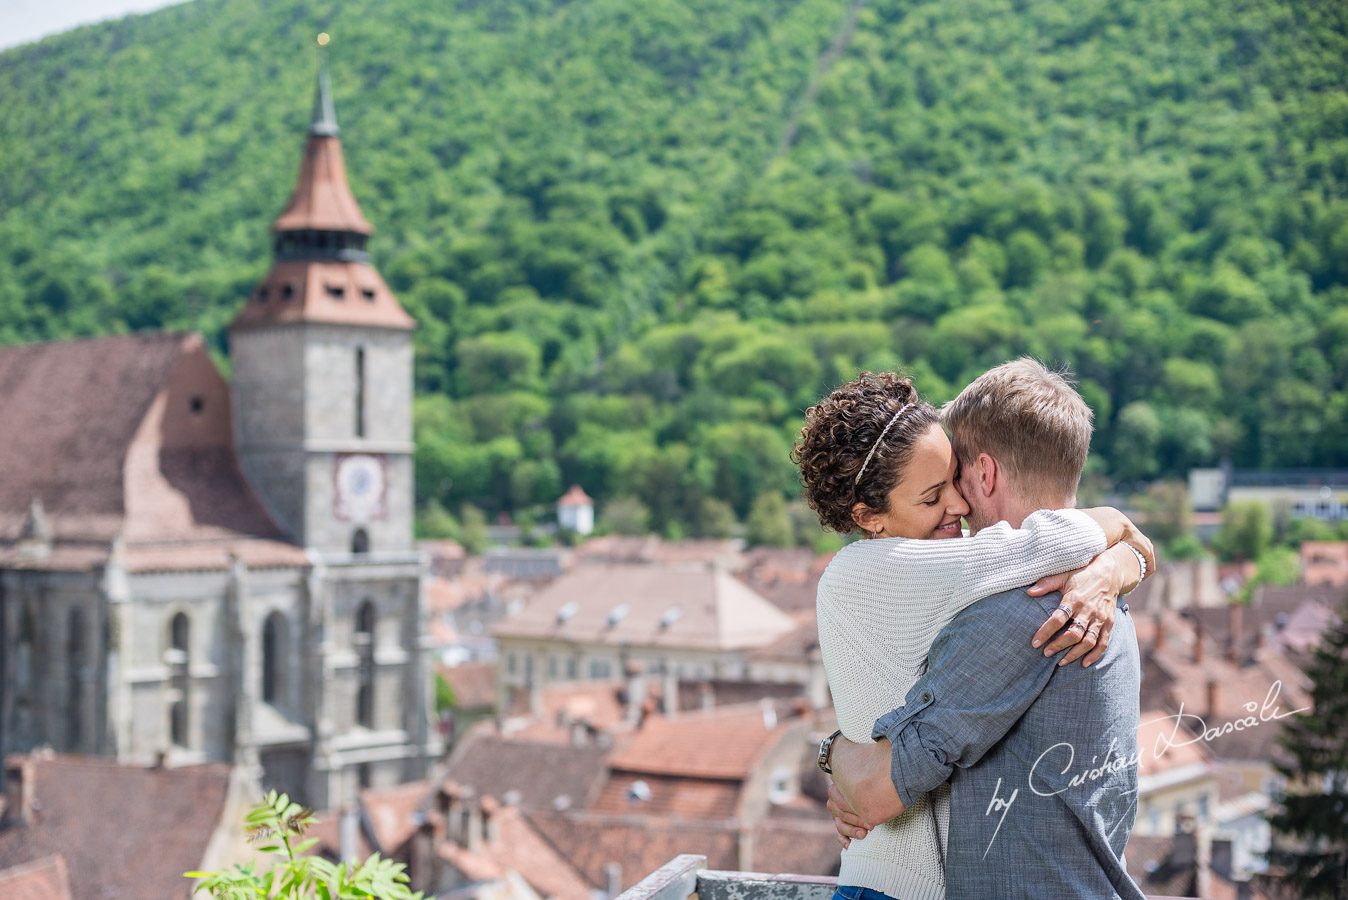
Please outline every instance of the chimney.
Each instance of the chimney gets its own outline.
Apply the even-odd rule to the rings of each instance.
[[[666,718],[674,718],[679,709],[679,683],[673,666],[667,662],[663,666],[664,674],[664,681],[662,701],[662,712]]]
[[[1162,613],[1158,610],[1154,616],[1155,633],[1154,634],[1154,651],[1158,653],[1164,649],[1165,645],[1165,627]]]
[[[589,742],[588,727],[586,722],[582,720],[572,720],[570,724],[570,738],[571,746],[576,747],[583,747],[587,746]]]
[[[639,726],[642,718],[642,710],[646,693],[645,664],[638,660],[629,660],[626,665],[626,687],[625,722],[629,724]]]
[[[1211,843],[1211,870],[1226,879],[1230,879],[1233,865],[1233,843],[1230,838],[1214,839]]]
[[[608,862],[604,867],[608,900],[612,900],[618,896],[622,891],[622,867],[620,863],[614,862]]]
[[[710,682],[703,682],[699,685],[700,697],[700,704],[703,712],[709,712],[714,710],[716,704],[714,691]]]
[[[530,716],[536,719],[542,718],[544,711],[542,685],[540,680],[530,678],[527,687],[529,698],[529,706]]]
[[[502,805],[492,797],[488,795],[482,797],[480,805],[481,809],[481,819],[483,839],[487,847],[492,848],[500,847],[500,822]]]
[[[1229,628],[1228,660],[1234,665],[1238,665],[1241,645],[1243,638],[1243,605],[1239,603],[1232,603],[1228,606]]]
[[[474,853],[480,852],[483,841],[483,813],[478,801],[472,795],[466,795],[463,799],[461,828],[463,837],[462,844],[469,852]]]
[[[1206,716],[1210,719],[1216,715],[1219,696],[1219,683],[1214,679],[1208,679],[1206,686],[1206,699],[1207,703],[1206,710]]]
[[[4,764],[4,779],[5,821],[12,823],[27,824],[32,821],[33,805],[35,790],[35,764],[31,758],[18,754],[9,757]]]
[[[351,803],[343,808],[339,824],[339,854],[342,861],[355,861],[359,859],[360,855],[358,844],[360,828],[360,815],[358,803]]]
[[[1201,618],[1195,616],[1194,635],[1194,642],[1193,659],[1195,663],[1201,664],[1204,660],[1204,649],[1203,645],[1204,631]]]
[[[461,788],[458,783],[448,779],[442,786],[438,796],[438,810],[443,820],[447,840],[459,843],[462,839],[462,818],[460,814],[461,806]]]

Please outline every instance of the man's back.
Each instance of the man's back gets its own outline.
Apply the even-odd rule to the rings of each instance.
[[[1140,660],[1133,621],[1121,603],[1106,654],[1094,667],[1053,666],[1043,687],[1011,729],[972,766],[956,769],[952,777],[951,831],[947,859],[948,899],[997,897],[1143,897],[1124,869],[1123,852],[1137,812],[1137,729],[1139,721]],[[1018,641],[1036,628],[1060,601],[1056,594],[1033,600],[1021,589],[983,599],[964,613],[974,618],[965,625],[984,632],[991,641]],[[1034,691],[1033,679],[1010,678],[1006,691]],[[933,647],[932,669],[961,662],[938,658],[939,648]]]

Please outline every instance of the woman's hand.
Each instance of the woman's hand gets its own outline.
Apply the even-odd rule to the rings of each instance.
[[[1105,535],[1107,546],[1111,547],[1120,542],[1128,543],[1142,554],[1145,560],[1148,573],[1155,572],[1156,566],[1153,544],[1126,515],[1111,507],[1084,508],[1080,512],[1094,520],[1101,528]]]
[[[1118,543],[1099,555],[1084,568],[1041,579],[1027,591],[1032,597],[1062,591],[1062,602],[1033,637],[1032,646],[1039,647],[1058,633],[1044,649],[1045,656],[1051,656],[1066,648],[1072,648],[1057,665],[1062,666],[1083,657],[1083,666],[1089,667],[1102,657],[1108,646],[1119,595],[1136,586],[1139,572],[1138,562],[1128,544]]]

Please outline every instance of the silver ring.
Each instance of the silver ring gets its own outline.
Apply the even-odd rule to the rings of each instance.
[[[1088,629],[1086,633],[1090,634],[1094,636],[1098,639],[1099,635],[1098,629]]]
[[[1057,611],[1063,611],[1068,615],[1070,620],[1072,609],[1069,605],[1065,604],[1061,604],[1057,607]]]
[[[1067,626],[1069,629],[1077,627],[1081,627],[1084,633],[1086,629],[1085,623],[1074,618],[1070,619]]]

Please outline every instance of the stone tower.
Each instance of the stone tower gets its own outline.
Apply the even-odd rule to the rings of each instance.
[[[324,70],[319,76],[311,125],[297,183],[288,205],[274,223],[274,263],[230,327],[236,443],[243,470],[292,541],[328,556],[405,553],[413,549],[412,330],[415,326],[371,263],[365,244],[372,231],[348,186],[328,76]]]

